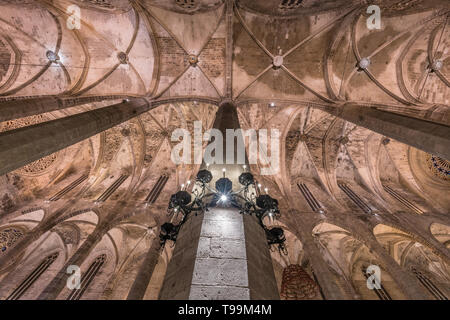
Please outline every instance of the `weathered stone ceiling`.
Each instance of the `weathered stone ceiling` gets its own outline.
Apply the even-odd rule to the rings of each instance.
[[[290,194],[298,194],[297,183],[307,183],[318,200],[328,208],[335,210],[358,210],[350,200],[343,194],[338,185],[344,183],[350,186],[367,203],[380,210],[402,210],[402,208],[388,203],[375,195],[385,195],[384,185],[390,186],[397,190],[406,190],[405,197],[418,204],[426,211],[432,211],[436,208],[448,208],[449,204],[443,194],[448,192],[450,185],[446,179],[436,174],[436,170],[431,168],[428,160],[431,156],[423,152],[337,118],[317,109],[286,104],[275,107],[254,103],[240,105],[238,113],[242,129],[259,129],[267,128],[279,130],[283,143],[281,147],[281,168],[279,173],[272,176],[259,176],[260,169],[265,166],[261,161],[256,165],[251,166],[253,172],[257,174],[258,181],[269,187],[271,193],[282,199],[288,199]],[[299,201],[297,205],[305,210],[309,210],[308,205]]]
[[[357,1],[303,1],[297,8],[290,10],[278,10],[283,1],[237,1],[232,13],[232,26],[227,26],[226,6],[219,0],[192,1],[192,8],[183,8],[185,1],[58,1],[7,1],[1,3],[0,24],[0,58],[2,62],[0,70],[0,95],[74,94],[78,95],[111,94],[123,94],[161,98],[194,96],[220,100],[224,98],[245,99],[292,99],[297,101],[314,100],[322,103],[343,100],[366,101],[378,103],[402,104],[433,103],[448,104],[449,58],[447,50],[450,29],[446,17],[446,1],[418,1],[383,2],[382,30],[367,30],[365,7]],[[68,16],[65,9],[71,2],[81,6],[81,30],[69,30],[66,26]],[[232,62],[232,96],[228,96],[226,90],[226,67]],[[356,64],[363,56],[371,59],[371,65],[365,72],[357,71]],[[427,67],[436,59],[443,60],[443,68],[438,72],[431,73]],[[278,69],[272,65],[275,56],[283,56],[283,62]],[[227,38],[233,41],[233,48],[227,48]]]
[[[193,167],[178,168],[170,165],[171,131],[180,126],[192,131],[192,121],[202,120],[205,128],[209,128],[214,118],[214,108],[207,104],[233,98],[239,106],[239,117],[243,128],[279,128],[283,139],[281,172],[273,177],[258,177],[282,197],[295,189],[298,182],[311,181],[318,198],[332,208],[352,210],[352,205],[339,189],[338,183],[350,183],[362,197],[370,198],[369,192],[384,194],[382,182],[413,190],[408,196],[417,200],[417,193],[433,198],[447,182],[433,183],[424,156],[413,155],[407,146],[396,142],[384,143],[384,137],[331,116],[315,108],[327,104],[351,101],[381,104],[392,109],[436,104],[449,105],[450,56],[447,51],[450,32],[447,1],[372,1],[383,7],[382,30],[367,30],[365,6],[358,1],[325,1],[305,0],[291,8],[283,8],[283,1],[260,1],[240,0],[230,9],[220,0],[170,1],[70,1],[1,1],[0,6],[0,96],[56,95],[112,95],[145,96],[167,102],[155,110],[92,138],[81,147],[83,156],[76,164],[57,155],[33,165],[46,179],[32,181],[30,189],[38,189],[78,168],[91,172],[95,179],[86,199],[93,199],[109,185],[119,171],[133,176],[121,187],[129,191],[137,191],[137,198],[145,196],[162,173],[171,173],[174,179],[169,182],[173,188],[194,171]],[[66,7],[74,3],[81,7],[81,29],[68,30]],[[366,71],[358,70],[357,61],[364,57],[370,58],[371,64]],[[429,66],[436,58],[444,61],[440,72],[430,72]],[[274,57],[283,62],[274,66]],[[417,174],[411,168],[416,161]],[[441,206],[448,207],[448,201],[442,201]]]
[[[361,2],[356,0],[349,1],[341,0],[327,0],[323,1],[319,0],[305,0],[285,1],[271,0],[263,1],[241,0],[237,2],[239,6],[247,10],[268,15],[285,17],[301,15],[307,14],[312,15],[325,12],[331,10],[335,10],[344,6],[352,6]]]
[[[160,176],[167,175],[169,179],[158,201],[157,207],[153,208],[158,214],[163,210],[170,194],[176,191],[179,185],[192,177],[197,170],[197,166],[178,166],[171,161],[171,154],[174,144],[171,140],[172,132],[180,128],[188,130],[193,137],[194,121],[201,121],[204,130],[208,130],[213,124],[217,107],[211,104],[193,103],[164,105],[140,116],[77,144],[2,177],[0,205],[1,212],[9,212],[34,199],[46,200],[83,174],[89,174],[87,191],[79,194],[77,190],[68,193],[66,197],[78,197],[92,203],[122,174],[129,176],[110,199],[115,200],[126,199],[130,201],[142,202],[153,188]],[[44,121],[44,116],[53,119],[63,116],[56,111],[42,116],[36,116],[0,123],[0,131]],[[102,103],[95,103],[91,108],[100,107]],[[70,110],[73,114],[82,110]]]
[[[391,188],[425,212],[424,221],[438,212],[448,213],[450,183],[433,164],[431,155],[344,121],[320,110],[321,106],[349,101],[382,105],[391,111],[406,110],[410,114],[448,123],[448,113],[432,113],[449,105],[450,91],[449,87],[450,73],[448,0],[391,0],[351,1],[311,0],[295,1],[273,0],[236,0],[230,9],[224,0],[88,0],[2,0],[0,4],[0,97],[48,95],[69,96],[143,96],[164,102],[158,107],[136,118],[0,178],[0,224],[11,223],[21,236],[55,215],[56,228],[37,240],[44,249],[27,257],[24,265],[30,268],[40,262],[42,256],[63,248],[54,269],[62,267],[64,258],[73,254],[100,223],[108,222],[108,229],[84,264],[89,264],[100,252],[108,255],[101,281],[111,275],[115,267],[122,266],[105,292],[105,297],[123,299],[150,244],[150,227],[163,223],[169,196],[196,173],[199,167],[192,165],[175,165],[171,160],[173,129],[184,128],[192,134],[194,121],[201,120],[204,131],[212,126],[219,102],[232,99],[238,107],[239,121],[243,129],[279,129],[282,139],[280,172],[272,176],[259,175],[262,163],[250,167],[256,178],[280,203],[284,227],[290,254],[285,258],[272,254],[279,265],[308,264],[308,256],[297,236],[290,232],[293,218],[312,234],[338,282],[343,277],[365,286],[361,268],[377,260],[367,234],[356,232],[363,222],[366,227],[369,215],[358,215],[361,211],[338,186],[345,183],[364,201],[384,218],[401,218],[407,208],[386,193],[385,186]],[[373,230],[376,238],[402,267],[418,265],[439,275],[444,266],[431,250],[420,246],[406,232],[381,224]],[[121,101],[111,100],[0,123],[0,132],[59,118]],[[322,216],[310,208],[298,190],[297,183],[305,183],[327,212],[326,218],[330,223],[314,223]],[[365,9],[370,2],[382,6],[382,30],[367,30]],[[81,29],[68,30],[66,7],[74,3],[81,7]],[[85,183],[68,192],[60,202],[45,201],[82,175],[87,175]],[[155,203],[147,207],[142,203],[163,176],[168,176],[167,182]],[[429,230],[443,244],[449,247],[449,227],[435,222]],[[128,177],[104,204],[95,202],[122,174]],[[32,269],[18,268],[11,286],[26,276]],[[366,71],[358,70],[357,61],[368,56],[372,63]],[[436,59],[443,62],[442,70],[431,72],[429,67]],[[388,271],[384,270],[384,284],[391,290],[393,281]],[[441,168],[447,168],[449,163],[435,160]],[[392,289],[394,298],[404,298],[399,292]],[[86,292],[86,298],[96,298],[95,292]],[[273,68],[281,56],[284,62]],[[162,254],[167,261],[171,253]]]

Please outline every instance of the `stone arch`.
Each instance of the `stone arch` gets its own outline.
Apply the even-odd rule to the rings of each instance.
[[[291,165],[293,161],[295,154],[298,153],[298,149],[300,149],[302,141],[300,140],[301,134],[304,129],[303,123],[304,124],[305,111],[308,108],[302,107],[298,107],[292,114],[289,118],[288,122],[282,133],[281,139],[285,142],[281,146],[281,157],[280,161],[281,171],[281,176],[288,180],[288,185],[292,184]]]
[[[103,295],[105,299],[122,300],[126,299],[148,251],[155,236],[155,235],[151,233],[147,227],[136,224],[123,224],[116,227],[122,231],[122,241],[117,243],[118,247],[119,257],[116,270],[108,284],[108,286]]]
[[[113,228],[106,233],[92,250],[84,261],[79,265],[83,282],[83,277],[95,262],[100,258],[102,261],[98,269],[80,297],[78,298],[81,300],[91,300],[100,299],[102,296],[109,280],[116,270],[119,257],[119,253],[117,249],[117,243],[121,241],[122,231],[117,228]],[[57,299],[65,300],[71,296],[72,291],[66,287],[65,287],[58,296]]]
[[[324,258],[328,263],[338,285],[345,295],[360,299],[367,300],[374,300],[379,299],[375,291],[371,290],[367,287],[367,280],[364,274],[368,266],[375,265],[381,269],[381,280],[383,286],[392,299],[404,299],[405,297],[387,270],[377,259],[366,244],[356,238],[352,233],[345,229],[336,225],[326,222],[322,222],[315,226],[312,232],[316,243],[322,253]]]
[[[5,297],[13,291],[24,279],[28,277],[33,270],[41,263],[43,258],[57,253],[58,257],[50,266],[33,284],[22,296],[21,299],[34,299],[38,297],[41,292],[50,282],[64,265],[64,264],[81,245],[95,228],[98,221],[98,217],[96,213],[92,211],[75,214],[62,221],[42,235],[27,248],[20,258],[20,261],[15,268],[5,275],[0,291],[0,297]],[[33,217],[38,218],[41,216],[34,212],[29,214],[29,218]],[[22,223],[33,220],[19,218],[18,222]]]
[[[383,224],[378,224],[373,231],[375,236],[378,241],[398,264],[406,271],[411,273],[417,277],[417,271],[425,276],[448,297],[450,293],[450,269],[448,264],[441,258],[434,253],[430,247],[423,243],[417,241],[410,235],[396,228]]]
[[[41,208],[33,208],[21,212],[17,212],[17,215],[15,216],[10,217],[6,222],[7,224],[18,223],[25,223],[31,228],[30,231],[34,228],[42,221],[46,214],[45,210]]]
[[[20,262],[15,269],[7,274],[1,283],[0,288],[0,298],[5,298],[11,294],[25,279],[27,279],[42,262],[44,258],[48,257],[54,254],[58,255],[54,262],[49,266],[47,270],[38,277],[34,282],[23,294],[20,298],[28,300],[37,298],[41,292],[50,282],[59,270],[63,267],[66,260],[67,254],[63,241],[57,233],[52,231],[49,231],[44,234],[27,249],[23,255]]]
[[[438,208],[437,203],[433,204],[433,200],[418,182],[417,177],[418,169],[413,167],[414,159],[410,157],[409,146],[392,139],[384,138],[382,142],[383,146],[379,151],[378,162],[378,167],[384,169],[379,171],[379,178],[384,190],[383,197],[390,205],[392,211],[405,211],[420,214],[424,212],[432,212]],[[412,209],[410,205],[405,206],[405,202],[408,202],[418,209]],[[399,197],[405,200],[399,201]]]
[[[16,217],[12,217],[4,224],[0,226],[0,255],[5,254],[7,250],[12,248],[23,239],[23,238],[40,224],[45,215],[45,211],[42,209],[33,209],[28,212],[25,211],[20,215]],[[0,272],[0,281],[9,271],[13,270],[9,266]],[[22,252],[20,255],[20,259],[22,259],[24,255]]]
[[[450,248],[450,226],[438,223],[432,223],[430,227],[430,232],[437,240],[443,244],[448,248]]]
[[[66,249],[67,254],[66,259],[67,261],[73,253],[82,245],[89,235],[93,232],[97,225],[99,220],[98,214],[93,210],[83,210],[81,211],[77,211],[75,212],[52,228],[52,231],[56,232],[60,237]]]

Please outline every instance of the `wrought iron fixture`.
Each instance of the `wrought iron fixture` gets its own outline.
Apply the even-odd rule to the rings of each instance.
[[[215,207],[219,205],[236,207],[242,214],[255,215],[259,223],[265,232],[268,244],[271,247],[276,246],[280,252],[287,254],[287,250],[285,244],[286,239],[282,228],[278,227],[269,228],[263,223],[264,218],[269,217],[274,219],[279,218],[281,214],[278,205],[278,201],[267,194],[259,195],[255,194],[257,189],[253,175],[248,172],[242,173],[239,177],[239,183],[243,186],[237,191],[233,191],[233,184],[231,180],[225,177],[225,169],[224,176],[216,181],[214,189],[209,185],[213,177],[210,171],[205,169],[198,172],[192,193],[185,190],[179,191],[171,196],[168,208],[168,215],[172,217],[181,214],[181,221],[177,224],[170,222],[163,224],[161,228],[160,239],[162,247],[169,240],[175,243],[179,232],[182,226],[193,211],[196,215],[200,212],[208,211],[210,207]]]

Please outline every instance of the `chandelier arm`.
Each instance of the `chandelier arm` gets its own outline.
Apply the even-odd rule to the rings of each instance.
[[[216,181],[216,188],[211,187],[209,183],[212,179],[212,174],[207,170],[198,171],[196,183],[199,187],[189,193],[187,190],[182,190],[171,196],[167,212],[170,217],[179,211],[183,216],[180,222],[176,226],[172,223],[166,223],[161,226],[160,241],[163,246],[168,239],[175,243],[181,228],[192,212],[198,213],[208,211],[210,207],[216,207],[221,200],[225,206],[230,206],[239,209],[240,214],[247,214],[251,215],[255,214],[259,224],[264,230],[269,248],[276,250],[272,247],[276,245],[280,253],[287,255],[288,253],[285,243],[286,240],[283,229],[279,227],[268,228],[263,221],[268,215],[277,218],[281,215],[278,206],[278,201],[267,194],[261,195],[250,191],[249,187],[253,185],[256,191],[256,186],[252,174],[248,172],[241,173],[239,181],[242,186],[238,191],[232,191],[232,181],[225,177],[221,178]]]

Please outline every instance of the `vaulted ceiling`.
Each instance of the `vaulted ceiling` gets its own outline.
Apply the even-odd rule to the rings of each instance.
[[[196,166],[176,166],[170,160],[172,130],[181,127],[192,131],[193,121],[202,120],[204,130],[212,126],[217,108],[221,101],[232,99],[237,106],[241,128],[279,129],[282,135],[281,171],[273,176],[259,176],[260,165],[251,166],[255,175],[289,205],[292,194],[298,194],[297,183],[308,182],[316,197],[328,208],[339,211],[359,210],[339,189],[339,184],[346,183],[373,207],[394,212],[406,209],[386,195],[385,186],[390,186],[417,204],[422,211],[448,210],[450,203],[446,195],[450,189],[449,179],[434,170],[430,155],[335,117],[321,110],[324,106],[352,101],[364,105],[377,104],[386,109],[419,117],[427,116],[437,122],[448,122],[447,108],[450,99],[449,8],[446,0],[369,1],[382,7],[382,30],[367,29],[367,5],[361,1],[273,1],[170,0],[46,1],[9,0],[0,2],[0,96],[143,96],[160,101],[161,106],[137,118],[32,164],[4,178],[3,208],[40,195],[44,189],[49,193],[59,190],[64,179],[89,171],[91,187],[82,197],[94,200],[123,172],[131,177],[120,187],[136,200],[144,199],[161,174],[171,175],[168,186],[174,190],[195,172]],[[101,107],[116,102],[111,100],[1,123],[0,130],[4,131]],[[72,3],[81,7],[81,27],[72,30],[67,27],[73,16],[67,9]],[[357,64],[363,58],[370,58],[370,66],[363,71]],[[431,72],[430,63],[442,60],[442,68]],[[310,210],[304,201],[295,204],[303,210]]]

